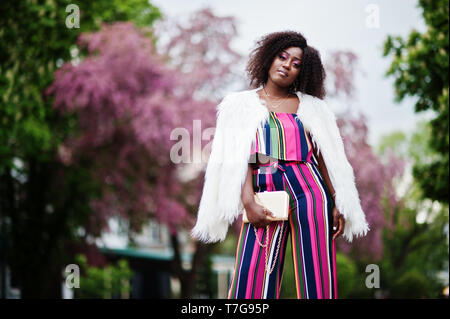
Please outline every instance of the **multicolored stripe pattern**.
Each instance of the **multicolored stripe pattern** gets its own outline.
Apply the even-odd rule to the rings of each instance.
[[[253,168],[253,184],[255,192],[283,190],[287,191],[290,197],[290,215],[288,221],[272,222],[267,235],[266,228],[257,228],[257,232],[260,242],[264,244],[267,236],[269,236],[268,258],[269,262],[268,269],[275,262],[274,271],[269,275],[265,268],[265,260],[266,248],[262,248],[255,239],[254,226],[249,223],[242,223],[236,254],[235,269],[228,295],[228,299],[257,299],[278,298],[282,282],[285,254],[289,234],[291,237],[297,299],[337,299],[336,259],[335,244],[332,238],[332,212],[334,204],[317,167],[308,162],[288,161],[280,160]],[[282,238],[278,259],[273,260],[276,253],[278,241],[280,234]],[[281,225],[285,225],[282,233]]]
[[[264,125],[258,128],[256,134],[256,140],[252,145],[251,154],[258,153],[264,154],[276,158],[287,161],[304,161],[316,164],[312,158],[312,145],[302,124],[296,113],[284,113],[269,111],[269,118]]]

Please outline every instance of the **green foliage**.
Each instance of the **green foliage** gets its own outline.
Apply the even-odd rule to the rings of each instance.
[[[392,55],[394,60],[385,75],[395,77],[395,87],[396,101],[400,101],[407,95],[418,98],[415,107],[416,112],[431,110],[435,112],[435,117],[430,121],[431,135],[429,142],[430,149],[435,153],[434,158],[431,162],[423,163],[417,162],[412,173],[422,189],[423,193],[426,198],[434,199],[449,204],[449,190],[448,186],[449,174],[449,79],[448,75],[449,59],[449,2],[445,0],[420,0],[419,5],[423,10],[423,16],[428,29],[422,34],[416,30],[412,31],[406,40],[399,37],[389,36],[385,42],[383,56]]]
[[[394,283],[392,291],[393,296],[397,298],[409,299],[420,298],[426,297],[429,289],[429,283],[427,278],[421,272],[416,269],[411,269],[401,275]]]
[[[53,72],[65,62],[77,57],[72,51],[80,33],[99,29],[103,22],[109,23],[118,20],[135,20],[138,25],[150,26],[160,15],[160,11],[145,0],[111,1],[107,0],[93,1],[82,0],[76,2],[80,10],[80,28],[69,29],[66,25],[66,7],[73,1],[65,0],[47,0],[41,1],[19,0],[2,2],[0,13],[0,187],[0,207],[2,221],[6,226],[5,237],[8,265],[21,282],[21,293],[23,298],[59,297],[51,288],[60,266],[65,264],[72,257],[66,248],[67,242],[72,240],[79,227],[85,227],[92,213],[89,203],[96,195],[97,188],[90,177],[92,163],[81,162],[76,166],[66,167],[56,160],[58,147],[77,130],[77,119],[75,115],[63,117],[52,108],[53,100],[44,93],[53,81]]]
[[[438,276],[439,272],[448,270],[448,205],[425,199],[421,188],[415,180],[408,184],[399,204],[391,208],[387,200],[383,205],[385,212],[386,225],[383,231],[383,260],[379,263],[381,275],[381,288],[378,295],[390,298],[438,298],[445,284]],[[403,138],[396,138],[403,133],[396,132],[386,136],[379,143],[380,154],[384,145],[389,145],[395,153],[414,163],[420,162],[425,163],[434,160],[436,154],[430,149],[431,128],[429,123],[421,121],[413,133]]]
[[[407,145],[407,137],[405,133],[400,131],[396,131],[381,137],[379,144],[377,148],[377,154],[380,155],[384,154],[389,148],[392,151],[398,156],[406,157],[408,152]]]
[[[159,9],[151,4],[148,0],[129,0],[125,1],[121,0],[114,0],[110,1],[93,1],[87,5],[93,7],[87,10],[94,12],[102,12],[102,20],[107,22],[112,21],[129,21],[130,19],[139,27],[151,26],[157,19],[161,18],[161,13]]]
[[[95,299],[101,298],[108,299],[118,297],[128,297],[130,293],[130,281],[133,274],[126,260],[122,259],[118,261],[116,265],[109,265],[103,268],[93,267],[88,266],[86,258],[84,255],[76,255],[76,261],[79,266],[81,271],[80,280],[80,287],[75,289],[75,298],[86,298]]]
[[[354,261],[348,257],[340,253],[336,253],[336,259],[337,277],[338,281],[337,285],[338,289],[338,298],[342,299],[343,298],[347,298],[351,296],[354,290],[358,283],[358,276],[357,267]]]
[[[66,28],[66,17],[71,13],[65,11],[67,6],[73,2],[68,0],[42,1],[21,0],[3,2],[0,16],[0,172],[6,167],[10,167],[13,157],[24,158],[38,156],[42,153],[51,153],[67,134],[58,130],[67,126],[60,126],[55,123],[56,115],[51,105],[51,101],[44,95],[45,89],[53,82],[53,72],[64,62],[72,59],[71,51],[80,33],[98,29],[102,23],[120,20],[134,20],[138,26],[149,26],[161,16],[160,11],[146,0],[110,1],[80,1],[76,3],[80,10],[80,28]]]
[[[433,160],[434,153],[430,145],[431,134],[432,134],[431,128],[431,124],[425,121],[421,121],[423,122],[419,122],[415,131],[409,140],[408,152],[408,156],[416,163],[427,163]]]

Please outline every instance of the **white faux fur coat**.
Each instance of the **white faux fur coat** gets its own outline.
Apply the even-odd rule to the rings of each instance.
[[[269,117],[269,111],[259,97],[257,92],[262,86],[256,89],[228,93],[217,107],[217,118],[215,135],[211,144],[211,152],[206,169],[202,195],[200,202],[196,224],[191,233],[192,237],[208,243],[221,241],[225,239],[229,225],[236,219],[243,209],[241,198],[242,186],[245,182],[250,156],[251,145],[255,140],[257,127],[263,124]],[[300,100],[297,115],[304,127],[310,134],[313,143],[322,154],[330,179],[335,190],[335,205],[345,219],[344,238],[351,242],[354,236],[365,236],[369,228],[365,215],[361,207],[358,192],[355,185],[353,170],[347,159],[342,139],[333,113],[322,99],[300,92],[295,92]]]

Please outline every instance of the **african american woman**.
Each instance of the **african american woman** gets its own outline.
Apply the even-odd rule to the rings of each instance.
[[[191,233],[193,237],[205,242],[224,241],[229,225],[245,210],[249,223],[242,223],[237,246],[234,272],[228,294],[229,299],[247,299],[278,298],[282,281],[286,248],[290,235],[295,277],[295,285],[298,298],[319,298],[334,299],[338,297],[335,239],[342,235],[351,243],[353,236],[365,236],[369,228],[359,198],[355,183],[353,170],[347,159],[335,117],[324,101],[325,91],[324,86],[325,72],[318,51],[307,44],[306,40],[298,31],[274,32],[262,37],[251,54],[247,67],[251,89],[227,94],[217,108],[217,125],[205,174],[205,180],[199,207],[197,222]],[[273,213],[255,201],[254,194],[265,191],[286,191],[289,196],[289,219],[284,221],[271,221],[267,218]]]

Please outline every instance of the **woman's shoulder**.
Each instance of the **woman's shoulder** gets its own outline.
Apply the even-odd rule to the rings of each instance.
[[[335,121],[335,114],[330,108],[325,100],[309,94],[303,93],[299,91],[297,93],[300,99],[301,111],[307,113],[311,113],[323,118],[325,116]]]
[[[310,94],[304,93],[300,91],[297,91],[297,96],[298,94],[299,98],[303,98],[304,103],[305,102],[308,102],[319,105],[326,105],[326,102],[322,99],[317,97]]]
[[[327,106],[325,101],[315,96],[299,91],[296,92],[299,98],[301,108],[305,109],[318,110],[327,109]]]

